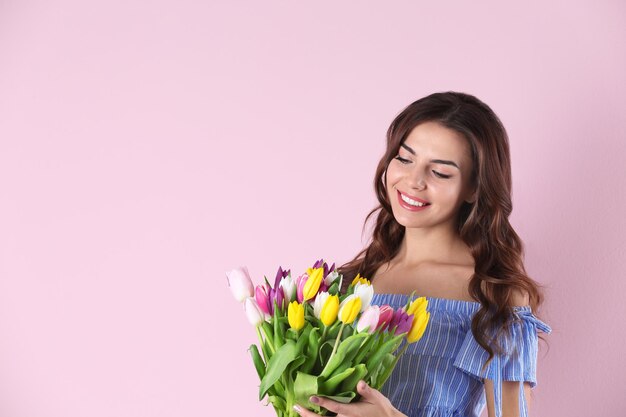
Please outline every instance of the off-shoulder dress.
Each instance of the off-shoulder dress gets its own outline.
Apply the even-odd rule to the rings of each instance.
[[[518,318],[513,325],[511,340],[502,339],[506,354],[496,355],[484,371],[480,370],[489,355],[476,341],[471,330],[471,319],[481,306],[478,302],[427,297],[430,314],[429,324],[422,338],[408,347],[381,391],[387,396],[395,407],[409,417],[479,417],[487,403],[482,378],[488,378],[494,381],[494,390],[496,417],[502,416],[502,381],[520,381],[520,416],[527,417],[528,411],[523,389],[523,381],[529,382],[532,389],[537,385],[536,374],[539,331],[550,333],[552,328],[533,315],[530,306],[514,307],[514,314]],[[376,294],[371,303],[377,305],[389,305],[394,308],[405,306],[409,296],[402,294]]]

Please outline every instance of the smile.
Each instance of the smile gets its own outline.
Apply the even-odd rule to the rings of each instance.
[[[405,195],[398,190],[398,200],[401,206],[408,209],[413,211],[423,209],[431,204],[422,200],[418,201]]]

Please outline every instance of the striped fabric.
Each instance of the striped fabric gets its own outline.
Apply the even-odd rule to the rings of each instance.
[[[486,404],[486,400],[482,377],[494,380],[496,416],[502,417],[501,404],[502,393],[501,386],[502,381],[528,381],[533,389],[537,385],[536,376],[538,331],[550,333],[550,327],[532,315],[530,306],[514,307],[514,312],[519,319],[513,324],[511,341],[501,340],[507,355],[496,355],[484,371],[481,369],[489,354],[476,342],[471,331],[471,319],[481,305],[475,302],[427,297],[431,315],[429,324],[422,338],[410,346],[398,362],[392,374],[381,390],[396,408],[410,417],[479,417]],[[371,304],[382,305],[387,304],[395,308],[405,306],[409,296],[402,294],[380,294],[376,293]],[[522,385],[520,382],[520,416],[529,417]]]

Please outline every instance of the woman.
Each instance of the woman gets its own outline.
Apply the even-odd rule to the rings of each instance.
[[[533,315],[543,298],[538,285],[526,274],[523,262],[523,244],[508,221],[511,210],[511,168],[507,133],[496,114],[477,97],[457,92],[434,93],[411,104],[396,117],[387,131],[387,149],[376,170],[375,187],[380,206],[371,211],[365,220],[378,211],[372,242],[351,261],[339,268],[348,284],[357,273],[370,278],[376,292],[373,303],[395,307],[404,306],[411,292],[429,299],[430,322],[421,340],[411,345],[380,392],[361,382],[357,388],[362,397],[359,402],[342,404],[323,398],[311,397],[312,401],[341,416],[478,417],[487,404],[489,417],[528,416],[529,390],[536,385],[537,332],[550,332],[550,328]],[[317,415],[297,405],[295,410],[305,417]]]

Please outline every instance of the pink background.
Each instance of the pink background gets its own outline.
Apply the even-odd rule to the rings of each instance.
[[[513,225],[526,243],[527,271],[546,287],[547,300],[541,316],[555,329],[541,352],[533,415],[565,417],[623,414],[626,367],[623,357],[625,343],[626,195],[624,160],[626,156],[626,7],[624,1],[449,2],[343,2],[77,1],[0,1],[0,417],[42,417],[274,415],[256,400],[258,382],[246,349],[257,337],[226,286],[225,271],[246,264],[258,283],[264,274],[272,278],[279,264],[300,273],[320,256],[340,264],[352,258],[366,242],[361,223],[375,202],[372,184],[375,165],[383,152],[385,131],[395,115],[413,100],[436,91],[457,90],[474,94],[490,105],[503,120],[511,139],[514,186]]]

